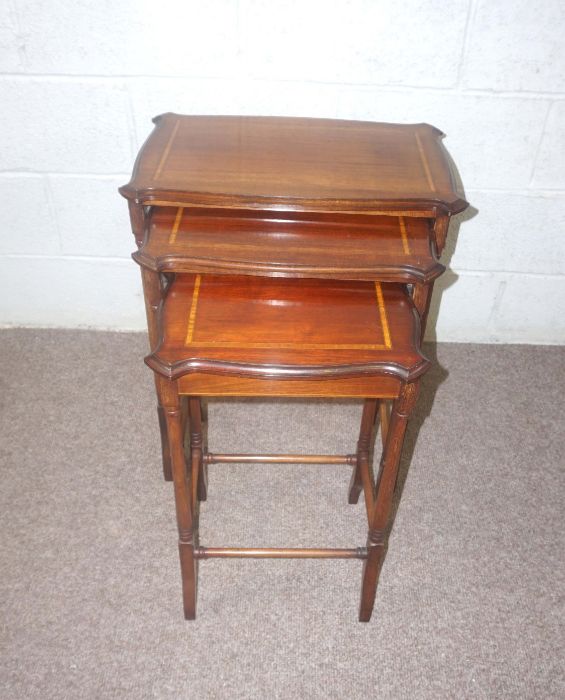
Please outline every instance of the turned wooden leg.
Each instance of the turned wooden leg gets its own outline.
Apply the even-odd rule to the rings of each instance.
[[[364,565],[359,620],[366,623],[370,620],[373,609],[379,575],[385,548],[386,528],[391,510],[393,496],[408,417],[415,404],[418,392],[418,381],[404,386],[399,397],[393,403],[385,446],[382,456],[376,491],[375,500],[370,517],[367,544],[368,555]]]
[[[202,419],[202,409],[200,399],[190,397],[189,402],[190,438],[191,460],[191,465],[193,485],[193,502],[196,503],[196,497],[200,501],[206,501],[207,497],[207,468],[203,461],[203,442]]]
[[[367,399],[364,403],[360,431],[357,444],[356,463],[351,479],[349,489],[348,500],[349,504],[357,504],[362,487],[368,488],[366,483],[365,486],[363,476],[364,472],[369,473],[369,454],[373,428],[377,409],[379,402],[377,399]]]
[[[201,414],[202,422],[207,423],[208,423],[208,407],[207,402],[200,399],[201,410]]]
[[[433,291],[434,281],[424,284],[415,284],[413,289],[412,296],[415,305],[420,317],[420,340],[423,341]]]
[[[163,293],[160,275],[155,271],[144,268],[141,271],[148,329],[150,349],[154,351],[158,344],[159,340],[158,317],[158,310],[162,299]],[[163,471],[165,480],[172,481],[171,459],[165,418],[162,405],[158,401],[157,410],[160,431]]]
[[[163,472],[164,479],[167,481],[172,481],[173,479],[168,434],[164,410],[162,405],[158,402],[157,409],[158,419],[160,431]]]
[[[159,377],[159,397],[165,419],[170,450],[178,531],[179,535],[179,551],[182,581],[184,614],[186,619],[195,619],[196,611],[196,563],[194,553],[194,528],[191,479],[190,474],[186,468],[183,441],[183,431],[181,409],[176,383]]]
[[[387,405],[387,401],[381,400],[379,407],[380,427],[381,439],[383,448],[385,447],[388,430],[389,420],[389,409]]]

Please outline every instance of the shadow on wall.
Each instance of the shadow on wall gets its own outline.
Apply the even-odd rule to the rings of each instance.
[[[439,386],[448,378],[449,371],[438,362],[436,325],[444,291],[456,283],[459,276],[449,267],[458,240],[461,224],[475,217],[479,213],[476,208],[470,205],[463,212],[451,218],[448,236],[441,260],[446,267],[446,271],[435,283],[426,328],[426,338],[424,346],[424,354],[432,363],[430,369],[422,378],[418,401],[408,423],[395,490],[393,508],[389,522],[388,531],[392,530],[408,474],[420,430],[426,419],[430,415]],[[455,179],[457,192],[466,199],[462,182],[458,171],[450,155],[446,152]]]
[[[436,328],[443,292],[456,283],[459,276],[450,268],[451,260],[455,250],[460,231],[461,224],[475,217],[480,212],[470,204],[464,211],[452,217],[450,222],[448,235],[445,247],[440,260],[446,266],[446,271],[435,283],[427,321],[425,339],[428,344],[437,342]],[[466,199],[464,188],[459,172],[449,153],[445,150],[455,181],[456,189],[459,195]],[[436,362],[435,351],[429,359]]]

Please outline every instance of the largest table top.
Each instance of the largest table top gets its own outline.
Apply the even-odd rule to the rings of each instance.
[[[449,160],[441,141],[443,133],[428,124],[409,125],[306,118],[232,116],[189,116],[167,113],[154,119],[155,127],[139,153],[130,182],[119,190],[126,198],[144,204],[313,212],[374,213],[401,213],[407,216],[434,216],[439,213],[457,213],[468,205],[458,192]]]

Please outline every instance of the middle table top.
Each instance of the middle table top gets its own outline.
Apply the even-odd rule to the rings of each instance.
[[[356,216],[318,215],[315,219],[297,215],[246,212],[246,216],[212,210],[183,207],[156,207],[151,212],[145,239],[141,247],[132,255],[139,264],[159,272],[198,272],[261,275],[273,277],[314,277],[375,280],[388,282],[427,283],[440,275],[445,269],[438,261],[430,233],[430,220],[397,216]]]

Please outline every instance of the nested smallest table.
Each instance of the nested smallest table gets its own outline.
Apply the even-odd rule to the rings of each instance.
[[[359,618],[368,622],[372,612],[389,515],[407,418],[417,398],[419,379],[430,364],[420,351],[419,315],[402,284],[382,285],[378,282],[332,281],[308,279],[296,280],[242,276],[186,275],[177,275],[160,310],[161,337],[156,350],[145,359],[158,377],[157,386],[169,437],[178,526],[185,618],[194,619],[196,608],[196,560],[214,557],[292,557],[355,558],[365,560]],[[363,489],[367,511],[368,531],[366,546],[347,549],[298,549],[214,547],[198,545],[197,501],[206,499],[206,465],[231,461],[319,463],[342,463],[353,468],[348,502],[355,503]],[[203,445],[201,408],[198,397],[213,395],[249,396],[352,397],[365,399],[362,421],[356,452],[348,455],[229,455],[208,453]],[[371,437],[379,399],[394,400],[376,484],[370,466]],[[180,399],[189,396],[190,445],[191,469],[185,467],[183,415]]]

